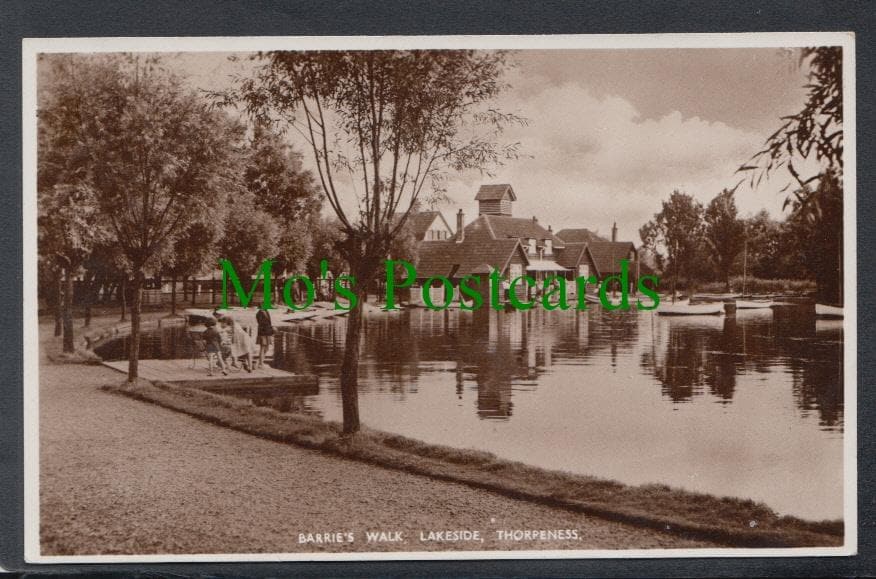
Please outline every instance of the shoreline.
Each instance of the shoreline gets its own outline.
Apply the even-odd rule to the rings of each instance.
[[[365,428],[351,439],[341,436],[339,424],[253,405],[246,401],[210,392],[141,381],[135,387],[125,384],[104,386],[102,390],[177,411],[206,422],[276,442],[299,446],[356,461],[444,481],[460,483],[513,498],[577,512],[590,516],[690,539],[709,541],[732,547],[763,548],[840,546],[843,541],[843,521],[807,521],[793,517],[777,515],[765,505],[748,500],[691,492],[658,484],[631,486],[614,481],[544,469],[500,459],[489,453],[428,444],[401,436]]]

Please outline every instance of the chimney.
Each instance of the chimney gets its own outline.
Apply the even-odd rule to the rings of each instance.
[[[552,232],[552,227],[550,224],[547,229],[548,231],[548,232],[552,233],[553,231]]]
[[[459,243],[464,241],[464,214],[461,208],[457,213],[456,236],[456,242]]]
[[[617,229],[616,222],[614,222],[612,228],[611,232],[612,230],[611,241],[616,243],[617,239]]]
[[[536,224],[538,223],[537,217],[535,216],[532,217],[532,222]]]

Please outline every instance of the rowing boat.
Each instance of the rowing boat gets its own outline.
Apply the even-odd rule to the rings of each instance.
[[[674,303],[661,303],[657,310],[658,315],[719,315],[724,313],[724,308],[723,303],[708,303],[691,305],[689,301],[682,301]]]
[[[843,309],[844,308],[815,303],[815,312],[817,317],[830,318],[844,318]]]

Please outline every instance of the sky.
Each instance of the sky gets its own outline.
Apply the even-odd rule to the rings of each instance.
[[[505,80],[510,87],[497,99],[496,108],[526,117],[527,125],[511,127],[502,137],[507,143],[519,142],[521,157],[491,170],[492,177],[475,171],[452,175],[447,183],[449,202],[439,207],[453,226],[457,209],[463,209],[467,222],[477,216],[476,191],[483,183],[510,183],[518,197],[513,209],[515,217],[538,217],[540,223],[558,229],[583,226],[607,236],[616,221],[619,239],[639,243],[638,228],[654,216],[674,189],[684,191],[705,204],[724,188],[734,187],[743,177],[734,171],[761,148],[766,138],[779,127],[780,117],[800,110],[805,99],[805,70],[799,67],[797,52],[776,48],[713,49],[533,50],[513,52]],[[246,73],[251,64],[245,59],[230,62],[227,53],[178,53],[166,62],[188,78],[193,86],[210,91],[229,87],[231,75]],[[778,173],[754,191],[744,182],[737,191],[737,205],[742,216],[765,209],[776,217],[781,216],[788,174]],[[304,152],[303,143],[293,143]]]

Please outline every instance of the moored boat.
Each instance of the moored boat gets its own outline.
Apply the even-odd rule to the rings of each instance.
[[[843,308],[839,307],[815,303],[815,312],[817,317],[830,318],[843,318]]]
[[[724,305],[720,302],[714,303],[692,304],[687,300],[674,303],[661,303],[657,310],[658,315],[720,315],[724,313]]]

